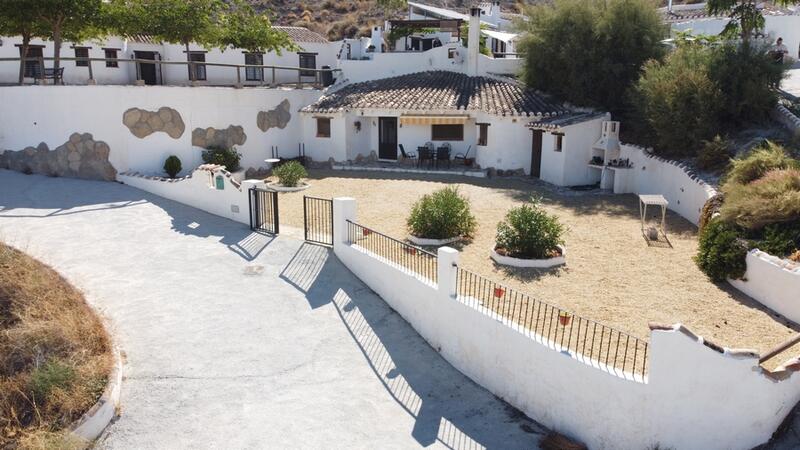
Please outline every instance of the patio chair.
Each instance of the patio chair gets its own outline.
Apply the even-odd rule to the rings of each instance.
[[[440,161],[446,161],[449,170],[451,162],[450,157],[450,150],[447,146],[443,146],[437,149],[436,158],[436,166],[438,169]]]
[[[471,149],[471,145],[469,145],[467,151],[464,153],[458,153],[453,157],[454,161],[460,161],[465,165],[466,165],[466,161],[468,157],[469,153]]]
[[[406,152],[404,148],[403,144],[399,144],[399,147],[402,157],[407,160],[412,160],[417,159],[417,154],[414,152]]]
[[[426,147],[418,147],[418,158],[417,167],[421,167],[424,162],[427,162],[429,169],[433,159],[433,152]]]

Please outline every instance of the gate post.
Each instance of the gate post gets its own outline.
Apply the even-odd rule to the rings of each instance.
[[[339,247],[349,244],[348,228],[347,221],[356,222],[356,199],[347,197],[333,198],[333,241],[334,251]]]
[[[274,234],[279,234],[279,220],[278,197],[278,192],[273,191],[271,194],[272,205],[274,221]]]
[[[255,187],[250,187],[248,195],[248,200],[250,219],[250,227],[251,231],[255,231],[256,227],[254,222],[254,218],[257,217],[257,208],[254,209],[254,202],[253,202],[256,189]],[[256,204],[257,206],[257,201]]]

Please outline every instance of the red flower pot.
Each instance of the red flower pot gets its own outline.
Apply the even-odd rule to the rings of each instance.
[[[562,326],[568,326],[571,321],[571,316],[569,313],[565,312],[561,312],[560,314],[559,312],[559,321]]]
[[[405,251],[411,255],[416,255],[417,251],[417,249],[413,247],[405,247]]]
[[[503,288],[499,287],[495,287],[494,290],[494,296],[498,298],[502,297],[504,295],[505,291]]]
[[[371,230],[367,229],[363,229],[362,232],[363,236],[369,236],[371,234]]]

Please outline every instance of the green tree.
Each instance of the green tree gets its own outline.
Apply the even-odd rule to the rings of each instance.
[[[299,49],[286,33],[272,27],[270,19],[265,15],[257,13],[249,4],[242,1],[231,2],[227,12],[221,16],[220,25],[220,44],[253,52],[263,53],[273,51],[280,54],[282,49],[293,50]]]
[[[221,45],[221,31],[219,24],[222,16],[227,9],[227,4],[219,0],[113,0],[114,6],[116,27],[121,31],[132,34],[139,33],[148,34],[162,41],[175,44],[184,44],[188,63],[190,60],[189,45],[193,42],[205,47]],[[194,82],[195,74],[190,69],[190,80]]]
[[[65,39],[76,42],[101,34],[102,14],[102,0],[28,0],[35,12],[37,19],[47,26],[47,36],[54,42],[53,63],[54,72],[57,73],[60,66],[60,53],[62,43]],[[56,78],[54,82],[59,82]]]
[[[576,104],[605,107],[616,113],[625,106],[624,94],[636,80],[645,61],[662,57],[664,50],[661,41],[666,35],[666,30],[654,6],[647,0],[557,0],[552,4],[529,6],[523,10],[529,20],[516,22],[523,36],[517,49],[525,55],[524,79],[530,87],[548,92]]]
[[[707,4],[707,8],[710,13],[716,15],[726,14],[731,19],[725,27],[722,34],[730,37],[737,35],[745,42],[749,42],[754,32],[763,29],[765,24],[765,20],[758,6],[759,1],[753,0],[708,0]],[[773,3],[783,6],[793,4],[797,4],[798,0],[777,0]]]
[[[22,40],[20,48],[20,55],[27,55],[31,40],[36,37],[42,37],[46,35],[46,28],[39,19],[38,14],[38,10],[35,3],[28,0],[2,0],[0,3],[0,36],[20,36]],[[25,65],[24,61],[20,60],[18,83],[22,84],[24,80],[24,71]]]

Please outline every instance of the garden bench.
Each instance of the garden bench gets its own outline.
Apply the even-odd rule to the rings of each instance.
[[[43,73],[40,65],[36,65],[33,69],[34,78],[39,80],[44,79],[50,79],[54,80],[54,84],[58,84],[59,81],[64,79],[63,78],[64,67],[60,67],[57,71],[53,68],[45,68]]]

